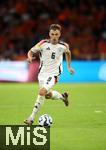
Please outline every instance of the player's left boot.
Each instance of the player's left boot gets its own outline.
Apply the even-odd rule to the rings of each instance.
[[[28,125],[29,126],[31,126],[32,125],[34,121],[30,118],[29,118],[25,120],[24,119],[24,123]]]
[[[67,106],[69,105],[68,97],[68,93],[66,92],[62,94],[63,98],[63,101],[66,107]]]

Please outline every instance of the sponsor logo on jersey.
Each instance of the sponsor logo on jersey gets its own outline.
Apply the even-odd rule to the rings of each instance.
[[[47,48],[46,49],[46,50],[50,50],[50,47],[49,47]]]

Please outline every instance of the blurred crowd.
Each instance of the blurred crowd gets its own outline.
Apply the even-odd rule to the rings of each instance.
[[[1,0],[0,3],[0,60],[26,60],[28,50],[35,44],[42,39],[48,37],[48,33],[49,25],[53,23],[59,23],[62,27],[62,40],[69,43],[72,54],[72,59],[83,60],[105,60],[106,58],[106,9],[105,0]]]

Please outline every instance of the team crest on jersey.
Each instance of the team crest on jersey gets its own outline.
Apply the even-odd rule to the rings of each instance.
[[[62,50],[62,48],[58,48],[59,52],[63,51]]]
[[[46,49],[46,50],[50,50],[50,47],[49,47],[47,48]]]

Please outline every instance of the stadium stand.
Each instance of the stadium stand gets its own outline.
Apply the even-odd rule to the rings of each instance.
[[[105,0],[85,0],[87,1],[81,0],[57,0],[53,1],[49,0],[1,0],[0,3],[0,60],[25,60],[27,52],[34,44],[43,38],[46,38],[47,36],[49,25],[52,23],[60,23],[63,27],[63,32],[62,39],[70,44],[70,48],[72,52],[73,59],[82,60],[106,60],[106,20],[105,22],[106,15]]]

